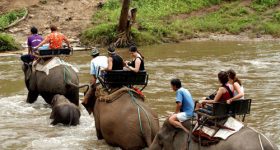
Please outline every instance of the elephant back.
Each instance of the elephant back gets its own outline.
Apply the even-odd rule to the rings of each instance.
[[[95,93],[97,100],[103,102],[111,103],[119,99],[122,95],[127,94],[129,94],[137,99],[144,101],[144,97],[132,89],[127,87],[117,88],[119,89],[113,89],[112,92],[108,92],[106,89],[101,86],[98,86]]]

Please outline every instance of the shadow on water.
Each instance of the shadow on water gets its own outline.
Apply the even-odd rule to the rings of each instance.
[[[266,135],[280,147],[280,126],[279,122],[280,116],[279,109],[280,105],[279,94],[280,81],[278,77],[280,76],[280,63],[279,59],[280,53],[280,46],[278,43],[222,42],[191,42],[175,44],[167,44],[143,47],[139,49],[145,57],[145,64],[150,76],[149,85],[144,91],[147,98],[147,102],[160,116],[164,116],[168,112],[174,111],[175,94],[170,87],[170,80],[176,77],[181,79],[184,87],[188,88],[192,94],[195,100],[211,93],[219,86],[217,79],[217,73],[221,70],[234,69],[242,81],[245,88],[245,97],[253,99],[251,114],[247,118],[247,124],[257,129]],[[97,141],[95,134],[94,123],[93,117],[88,115],[82,107],[81,125],[69,128],[61,126],[55,127],[49,125],[50,121],[49,117],[51,110],[44,102],[41,98],[34,104],[25,104],[26,91],[23,80],[24,78],[21,69],[21,63],[17,57],[8,56],[6,57],[0,57],[0,98],[1,103],[0,107],[1,113],[0,136],[1,148],[41,149],[50,149],[54,148],[63,149],[114,149],[106,145],[104,141]],[[79,76],[81,84],[88,83],[90,77],[89,72],[90,59],[89,52],[76,52],[68,61],[79,68]],[[130,58],[126,48],[118,51],[126,59]],[[105,54],[105,49],[100,51]]]

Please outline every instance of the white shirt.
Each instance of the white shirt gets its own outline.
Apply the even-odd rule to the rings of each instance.
[[[240,86],[241,93],[242,91],[244,94],[244,90],[243,86]],[[234,92],[234,96],[238,95],[238,93],[235,89]],[[239,98],[240,99],[244,99],[244,95],[243,97]]]
[[[103,68],[107,68],[108,66],[108,58],[105,56],[98,56],[96,57],[91,60],[90,69],[90,74],[92,75],[96,75],[94,76],[98,77],[96,76],[100,74],[100,72],[98,73],[99,67]]]

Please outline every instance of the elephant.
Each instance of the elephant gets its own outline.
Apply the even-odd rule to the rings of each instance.
[[[55,94],[59,94],[63,95],[73,103],[78,106],[79,104],[79,88],[83,87],[87,85],[81,86],[79,87],[79,80],[77,75],[75,71],[70,67],[64,65],[60,65],[53,68],[49,70],[49,74],[48,75],[41,71],[37,71],[32,68],[32,65],[24,63],[22,66],[22,69],[24,73],[25,77],[25,84],[28,90],[27,100],[25,100],[29,103],[32,103],[36,101],[38,96],[41,95],[48,104],[51,104],[52,99]]]
[[[79,124],[80,112],[79,108],[74,104],[69,101],[65,96],[58,94],[57,94],[53,97],[51,107],[52,105],[52,110],[50,118],[54,120],[50,123],[53,125],[57,125],[55,124],[61,123],[65,125],[73,125],[75,126]]]
[[[169,123],[167,118],[162,127],[155,137],[153,142],[149,148],[149,150],[174,150],[178,149],[183,150],[278,150],[277,146],[274,144],[266,137],[252,128],[247,127],[243,127],[240,131],[232,135],[226,140],[222,140],[218,143],[214,145],[208,146],[199,146],[199,143],[194,142],[192,138],[189,138],[189,134],[182,130],[183,129],[176,128]],[[183,123],[186,128],[190,130],[191,121],[187,121]]]
[[[99,90],[96,85],[92,85],[89,89],[85,94],[84,99],[91,105],[85,105],[88,111],[93,114],[95,120],[95,124],[97,136],[98,139],[104,139],[109,145],[116,146],[127,150],[131,149],[136,150],[141,149],[150,145],[159,129],[159,122],[156,113],[144,103],[143,99],[134,95],[138,95],[131,92],[131,89],[126,90],[120,95],[111,96],[116,100],[110,101],[101,101],[101,96],[97,94]]]

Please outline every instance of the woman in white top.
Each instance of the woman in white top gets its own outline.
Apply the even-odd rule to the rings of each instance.
[[[244,99],[244,89],[242,85],[240,80],[236,77],[236,74],[234,70],[231,69],[227,71],[229,79],[229,83],[233,85],[234,89],[233,97],[227,100],[228,105],[229,104],[233,101],[239,99]]]

